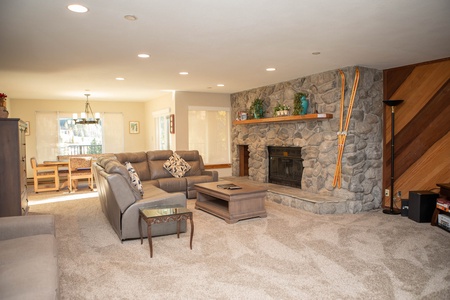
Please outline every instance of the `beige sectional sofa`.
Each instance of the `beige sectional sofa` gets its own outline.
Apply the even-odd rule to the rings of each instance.
[[[181,177],[177,178],[167,171],[163,166],[171,157],[175,153],[170,150],[154,150],[156,151],[125,153],[118,153],[113,156],[100,156],[94,164],[93,169],[102,209],[116,233],[121,240],[140,238],[138,223],[139,207],[168,207],[173,206],[186,207],[186,198],[196,198],[196,192],[193,184],[205,182],[218,181],[218,171],[205,171],[202,158],[196,150],[188,151],[174,151],[189,164],[190,170]],[[176,233],[176,223],[159,224],[152,226],[152,235],[156,236]],[[132,182],[129,172],[125,166],[126,161],[131,164],[138,176],[143,188],[143,195]],[[143,235],[146,236],[147,232],[143,221]],[[186,230],[185,222],[181,228],[182,232]]]
[[[59,299],[59,275],[57,257],[57,245],[55,235],[55,230],[54,217],[50,215],[35,215],[33,216],[22,216],[6,217],[0,218],[0,299]]]

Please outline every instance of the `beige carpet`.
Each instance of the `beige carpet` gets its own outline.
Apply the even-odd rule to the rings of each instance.
[[[50,193],[30,194],[31,205],[29,214],[54,214],[56,219],[62,299],[450,299],[450,233],[427,224],[420,224],[403,217],[385,215],[380,211],[350,215],[316,215],[272,203],[265,204],[269,217],[246,220],[231,225],[216,217],[194,209],[194,201],[190,199],[188,207],[193,209],[195,227],[193,249],[189,250],[189,233],[183,233],[178,240],[175,235],[153,238],[154,256],[150,259],[147,239],[142,246],[138,239],[121,243],[104,216],[95,193],[79,191],[73,194]]]

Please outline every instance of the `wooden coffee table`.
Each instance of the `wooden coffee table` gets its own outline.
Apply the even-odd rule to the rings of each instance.
[[[223,219],[228,223],[235,223],[240,220],[257,217],[266,217],[265,202],[266,189],[259,187],[237,183],[234,184],[241,188],[241,189],[230,190],[218,187],[218,185],[231,184],[231,182],[223,181],[213,182],[197,184],[194,186],[197,191],[197,198],[195,208],[205,211]]]

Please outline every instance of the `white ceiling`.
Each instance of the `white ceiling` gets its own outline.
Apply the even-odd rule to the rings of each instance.
[[[342,67],[357,65],[382,69],[450,57],[450,0],[266,0],[75,0],[0,0],[0,92],[6,93],[10,99],[37,99],[84,100],[85,90],[90,90],[92,101],[146,101],[159,97],[166,90],[224,93],[233,93]],[[86,5],[90,10],[84,14],[71,13],[66,6],[74,3]],[[132,22],[124,19],[124,15],[135,15],[139,20]],[[136,55],[143,52],[152,55],[147,59],[140,59]],[[268,67],[276,67],[276,72],[264,71]],[[179,71],[188,71],[190,75],[180,76]],[[125,81],[116,81],[115,77],[124,77]],[[311,55],[318,50],[321,55]],[[226,86],[217,87],[220,82]]]

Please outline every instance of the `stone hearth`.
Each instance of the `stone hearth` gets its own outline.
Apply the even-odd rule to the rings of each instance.
[[[333,113],[335,118],[328,120],[301,121],[281,123],[265,123],[233,125],[232,130],[232,176],[239,176],[239,155],[238,145],[248,145],[249,156],[248,163],[248,178],[253,181],[267,184],[269,171],[267,146],[302,147],[303,169],[301,191],[310,198],[318,197],[328,199],[325,209],[306,209],[318,213],[353,213],[379,208],[382,200],[382,122],[383,107],[382,71],[359,67],[360,78],[342,161],[342,188],[332,186],[337,156],[337,132],[339,128],[340,96],[340,78],[338,70],[331,71],[238,93],[231,95],[231,104],[234,115],[241,111],[248,111],[252,101],[257,98],[262,98],[265,103],[266,117],[272,117],[273,109],[278,102],[288,105],[292,108],[295,93],[302,92],[309,94],[310,107],[308,112]],[[346,115],[355,73],[355,67],[342,68],[346,78],[344,116]],[[306,205],[297,203],[297,197],[276,193],[268,193],[268,197],[277,202],[305,210]]]
[[[267,201],[276,203],[317,214],[334,214],[347,213],[347,207],[351,205],[351,201],[349,201],[319,194],[310,193],[297,188],[275,184],[258,182],[248,179],[248,177],[235,177],[223,177],[222,180],[230,181],[238,185],[242,183],[263,187],[267,189],[267,193],[265,199]]]

